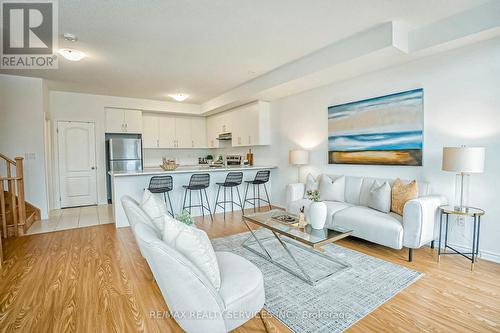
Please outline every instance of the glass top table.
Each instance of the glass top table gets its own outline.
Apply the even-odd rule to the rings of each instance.
[[[272,218],[284,214],[295,217],[295,215],[287,213],[281,210],[274,209],[266,212],[245,215],[244,217],[247,221],[265,228],[314,248],[318,248],[327,243],[330,243],[352,235],[352,230],[344,230],[340,229],[332,230],[326,228],[322,229],[313,229],[309,224],[304,228],[299,228],[295,226],[289,226]]]
[[[288,225],[273,218],[285,214],[296,218],[296,216],[281,210],[274,209],[266,212],[256,213],[243,216],[243,221],[252,235],[243,242],[242,246],[283,269],[313,286],[331,276],[351,267],[350,265],[327,254],[323,253],[322,246],[352,235],[352,230],[331,230],[326,228],[317,230],[308,225],[304,228]],[[318,278],[312,278],[310,272],[307,272],[303,265],[296,257],[291,250],[289,245],[300,247],[304,250],[309,251],[311,255],[319,256],[342,267],[342,269],[334,272],[329,271]],[[300,271],[300,273],[281,263],[274,259],[264,244],[266,239],[262,239],[258,237],[256,231],[251,228],[249,223],[259,226],[270,231],[274,237],[288,254],[288,257]],[[262,251],[259,251],[252,247],[256,242]]]
[[[441,209],[443,213],[447,214],[458,215],[479,216],[484,215],[485,211],[479,208],[465,206],[461,207],[450,205],[443,205],[438,208]]]

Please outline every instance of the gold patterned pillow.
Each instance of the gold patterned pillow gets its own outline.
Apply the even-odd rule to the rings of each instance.
[[[418,188],[416,180],[414,180],[408,184],[406,184],[397,178],[392,186],[391,211],[402,216],[405,203],[410,200],[414,199],[418,197]]]

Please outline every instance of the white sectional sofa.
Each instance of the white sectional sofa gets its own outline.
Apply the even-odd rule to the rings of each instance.
[[[437,230],[439,215],[439,206],[446,203],[446,198],[436,195],[431,195],[431,189],[430,184],[423,182],[417,183],[419,191],[419,197],[405,203],[403,217],[392,212],[386,213],[368,207],[370,191],[375,181],[383,182],[387,181],[392,186],[393,180],[374,178],[347,176],[345,178],[344,201],[324,201],[327,206],[327,216],[325,227],[332,229],[336,227],[353,230],[353,236],[382,245],[396,249],[409,248],[409,261],[412,261],[413,249],[429,243],[433,244]],[[305,207],[306,217],[311,200],[305,198],[306,184],[302,183],[288,184],[286,191],[287,211],[297,214],[301,207]],[[334,179],[342,176],[328,176]]]

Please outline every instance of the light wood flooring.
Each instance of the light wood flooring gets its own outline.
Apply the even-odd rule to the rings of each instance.
[[[139,253],[129,228],[115,229],[114,224],[107,224],[75,229],[39,234],[6,241],[4,252],[6,260],[0,271],[0,332],[181,332],[179,326],[171,319],[155,319],[150,317],[150,312],[167,310],[165,303],[146,263]],[[474,272],[469,271],[469,262],[462,258],[453,256],[443,257],[440,264],[436,263],[436,254],[429,248],[416,249],[414,263],[407,263],[407,250],[397,251],[355,239],[344,239],[339,244],[373,256],[415,269],[426,274],[422,278],[350,328],[349,332],[500,332],[500,265],[484,261],[478,263]],[[212,239],[245,231],[240,213],[226,215],[226,223],[219,214],[213,225],[208,218],[197,223]],[[261,319],[255,318],[236,330],[239,332],[265,332]],[[289,332],[286,328],[274,318],[268,318],[272,332]]]

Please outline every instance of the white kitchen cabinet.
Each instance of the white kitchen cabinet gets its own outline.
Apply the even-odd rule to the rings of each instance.
[[[196,117],[198,118],[191,118],[191,132],[192,148],[206,148],[207,146],[207,130],[206,119],[201,117]]]
[[[172,116],[158,116],[159,130],[159,148],[177,148],[176,141],[176,118]]]
[[[230,112],[232,121],[232,146],[235,147],[247,146],[268,145],[270,144],[270,123],[269,104],[266,102],[260,102],[260,101],[235,109]]]
[[[234,120],[233,117],[232,112],[223,112],[218,115],[218,122],[217,122],[219,134],[222,133],[231,133]]]
[[[186,117],[176,117],[175,122],[175,138],[176,136],[175,148],[192,148],[191,129],[191,119]]]
[[[207,117],[206,122],[207,140],[207,144],[208,148],[219,148],[219,140],[217,140],[219,133],[218,128],[219,130],[219,117],[217,114],[212,116]]]
[[[160,130],[160,126],[159,117],[154,115],[143,115],[143,127],[142,142],[143,148],[160,148],[159,142]]]
[[[155,148],[170,149],[177,148],[181,149],[190,148],[207,148],[207,142],[206,119],[202,117],[190,117],[154,114],[152,113],[143,115],[143,123],[142,127],[143,135],[143,148]]]
[[[106,133],[142,133],[143,124],[142,115],[142,111],[138,110],[119,109],[113,108],[105,108],[105,125]]]
[[[142,111],[136,110],[124,110],[124,116],[125,132],[128,133],[142,133]]]

